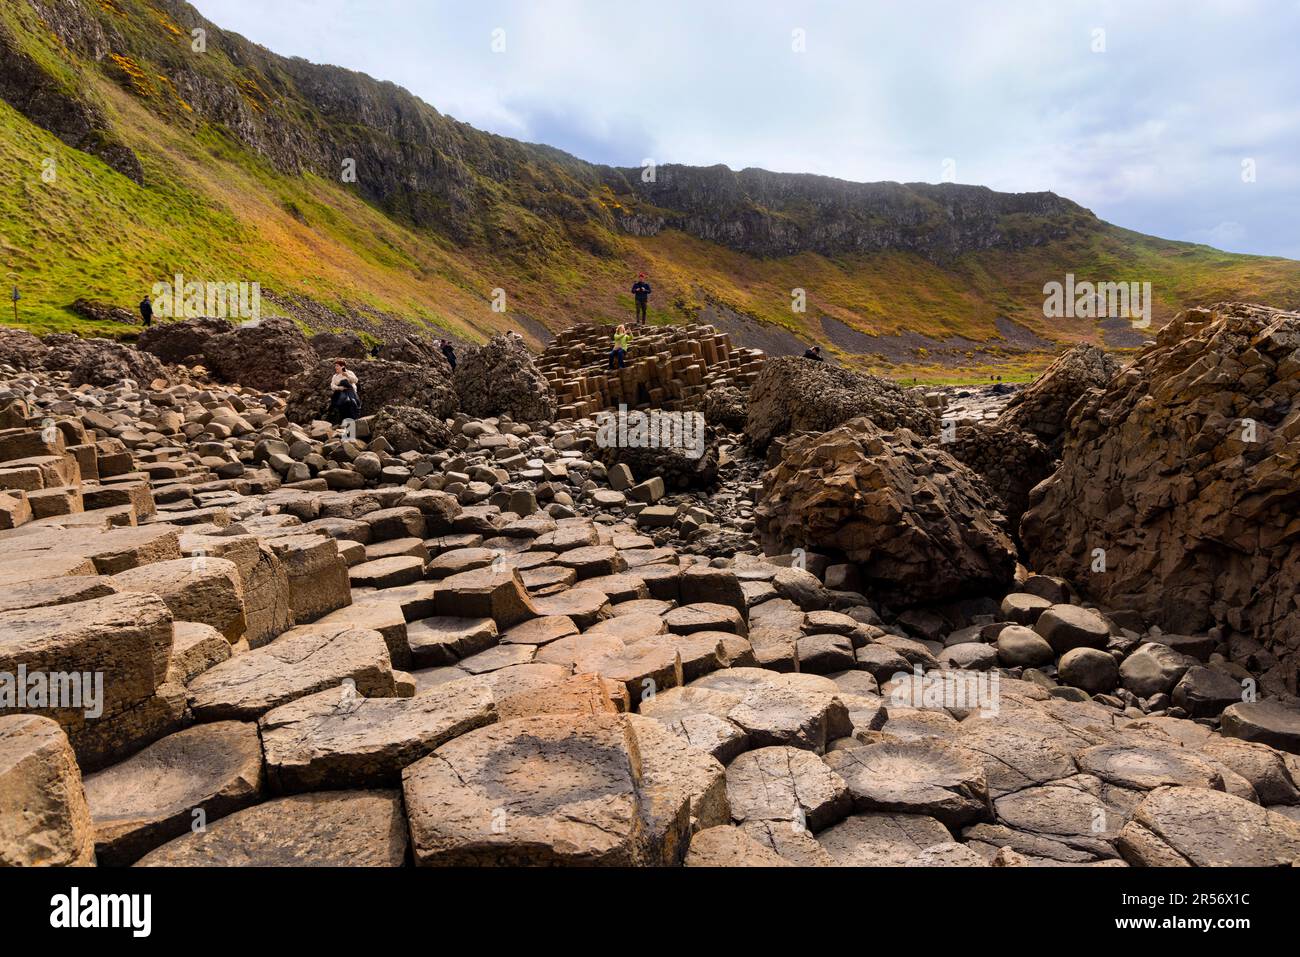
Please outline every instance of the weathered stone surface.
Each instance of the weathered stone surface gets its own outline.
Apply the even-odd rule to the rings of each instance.
[[[1083,750],[1075,756],[1080,772],[1094,775],[1106,782],[1121,787],[1145,791],[1164,786],[1197,787],[1223,790],[1223,780],[1219,771],[1201,757],[1180,746],[1161,746],[1154,742],[1147,747],[1124,744],[1103,745]]]
[[[247,625],[242,586],[237,566],[232,562],[218,558],[195,558],[153,563],[125,571],[114,576],[115,586],[122,592],[138,592],[158,595],[167,605],[176,619],[209,623],[233,643],[243,637]]]
[[[337,791],[298,795],[277,799],[236,813],[211,823],[204,832],[182,836],[146,855],[136,866],[302,867],[395,867],[403,865],[408,845],[408,835],[402,811],[401,795],[394,791]]]
[[[717,826],[700,831],[692,837],[689,850],[684,863],[688,867],[773,867],[794,866],[738,828],[730,826]]]
[[[155,596],[128,592],[74,604],[0,613],[0,673],[17,675],[20,665],[29,673],[68,673],[113,676],[103,682],[100,716],[87,716],[92,704],[84,693],[80,706],[53,708],[32,705],[24,710],[55,718],[65,729],[84,769],[100,766],[116,754],[136,749],[164,732],[138,712],[154,697],[166,677],[172,645],[172,615],[162,600]]]
[[[1300,754],[1300,709],[1286,706],[1276,701],[1266,700],[1258,702],[1237,702],[1225,708],[1222,714],[1222,729],[1224,735],[1248,741],[1261,743],[1294,754]]]
[[[1093,345],[1084,343],[1077,345],[1061,356],[1027,388],[1015,394],[998,420],[999,425],[1031,432],[1050,446],[1060,447],[1059,441],[1069,424],[1069,413],[1074,403],[1090,389],[1104,387],[1120,368],[1115,358]]]
[[[853,815],[818,835],[818,841],[839,866],[865,867],[878,866],[905,866],[915,862],[921,853],[931,847],[950,842],[953,836],[939,821],[927,816],[902,814],[866,813]]]
[[[884,432],[866,419],[856,419],[823,435],[794,439],[785,446],[780,463],[764,476],[764,491],[757,513],[765,544],[787,550],[794,548],[841,553],[856,564],[868,588],[888,601],[906,604],[941,598],[947,600],[1007,587],[1014,571],[1015,550],[990,502],[989,492],[981,480],[940,448],[929,446],[910,431]]]
[[[493,647],[499,641],[496,623],[490,618],[431,617],[412,622],[407,626],[407,637],[413,665],[418,668],[452,664]]]
[[[964,749],[934,741],[899,743],[885,743],[831,752],[825,756],[825,762],[847,782],[856,809],[864,811],[898,811],[930,816],[954,828],[992,815],[983,763],[978,756]]]
[[[1192,664],[1193,660],[1161,643],[1147,642],[1128,655],[1119,668],[1120,679],[1123,687],[1142,698],[1148,698],[1156,694],[1169,694]]]
[[[435,590],[435,601],[439,616],[469,618],[492,618],[499,629],[507,629],[529,619],[554,612],[541,612],[527,593],[518,571],[512,568],[489,567],[453,575],[439,582]]]
[[[1118,849],[1131,864],[1146,866],[1290,866],[1300,859],[1300,824],[1235,796],[1203,788],[1165,787],[1155,790],[1140,803],[1118,837]]]
[[[189,706],[198,720],[249,720],[289,701],[352,681],[358,693],[367,697],[391,697],[395,692],[391,663],[386,645],[378,632],[346,626],[299,626],[264,647],[234,657],[199,676],[188,686]]]
[[[94,863],[94,833],[77,762],[65,733],[55,721],[38,715],[0,715],[0,866],[88,866]]]
[[[442,684],[413,698],[363,698],[348,689],[331,689],[298,699],[268,712],[259,720],[268,776],[272,788],[283,792],[397,785],[403,769],[452,739],[497,719],[492,689],[482,679],[466,678]]]
[[[1051,606],[1040,614],[1034,625],[1034,631],[1048,641],[1056,655],[1062,655],[1074,649],[1083,647],[1101,649],[1105,647],[1110,635],[1109,627],[1099,614],[1092,610],[1069,604]]]
[[[130,864],[151,850],[191,830],[199,810],[205,824],[257,802],[262,790],[262,751],[256,726],[250,723],[220,722],[199,725],[167,736],[127,760],[85,778],[85,790],[93,820],[98,862],[107,865]]]
[[[810,751],[787,747],[765,747],[739,755],[726,770],[727,794],[733,820],[739,825],[749,821],[772,821],[783,822],[815,832],[822,830],[846,816],[853,804],[844,780]]]
[[[644,861],[649,844],[637,790],[640,778],[635,736],[623,717],[599,714],[580,719],[566,715],[523,718],[489,726],[453,740],[403,772],[403,786],[416,864],[425,866],[575,864],[626,866]]]

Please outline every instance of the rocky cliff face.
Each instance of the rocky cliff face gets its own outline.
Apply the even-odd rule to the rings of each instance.
[[[356,72],[278,56],[208,22],[186,2],[163,0],[148,8],[125,0],[31,0],[41,30],[56,38],[72,70],[95,66],[157,111],[189,122],[196,117],[221,128],[284,173],[309,172],[339,181],[348,163],[361,196],[392,215],[464,242],[479,242],[522,254],[555,242],[557,230],[570,240],[592,224],[643,236],[671,228],[748,253],[772,257],[812,250],[826,255],[895,248],[939,259],[977,249],[1040,244],[1098,224],[1089,212],[1050,193],[1002,195],[980,187],[891,183],[859,184],[823,177],[710,167],[661,166],[647,183],[640,171],[591,165],[559,151],[484,133],[445,116],[406,91]],[[139,180],[139,164],[127,148],[107,142],[106,125],[90,96],[67,91],[49,67],[27,57],[0,86],[0,95],[34,121]],[[205,30],[206,53],[193,51],[195,29]]]

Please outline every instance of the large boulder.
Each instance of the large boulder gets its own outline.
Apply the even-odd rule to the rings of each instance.
[[[339,332],[322,332],[312,336],[307,340],[320,359],[329,360],[344,358],[350,360],[364,359],[368,353],[364,342],[358,334],[348,331]]]
[[[397,454],[412,451],[429,454],[446,449],[452,444],[452,432],[443,420],[421,409],[408,406],[396,406],[381,408],[369,427],[372,439],[383,437]]]
[[[454,376],[455,387],[463,411],[472,416],[482,417],[506,415],[519,422],[533,422],[553,419],[556,408],[555,394],[547,379],[538,369],[522,338],[514,334],[496,335],[482,347],[471,351],[460,360]]]
[[[826,431],[856,417],[864,416],[883,429],[890,430],[905,427],[923,436],[934,435],[938,430],[939,418],[916,397],[888,380],[797,357],[780,357],[767,360],[751,388],[745,434],[757,448],[764,448],[775,438],[796,431]]]
[[[68,333],[57,333],[46,336],[43,341],[48,348],[43,361],[43,367],[48,370],[70,371],[70,385],[76,386],[87,384],[98,387],[117,385],[128,379],[146,387],[152,380],[165,376],[165,370],[161,362],[154,356],[118,342],[100,338],[84,339]]]
[[[177,364],[199,364],[203,362],[205,345],[212,339],[230,332],[232,327],[230,322],[224,319],[212,317],[201,317],[183,320],[160,322],[142,330],[137,340],[137,348],[153,355],[163,362]]]
[[[1054,361],[1030,386],[1014,395],[998,420],[999,425],[1010,429],[1030,432],[1049,445],[1059,446],[1059,440],[1067,428],[1070,409],[1079,398],[1090,389],[1104,387],[1119,369],[1118,360],[1091,344],[1079,344]]]
[[[204,345],[205,365],[224,381],[238,383],[246,387],[266,391],[285,389],[289,380],[296,375],[312,368],[319,359],[299,327],[290,319],[274,317],[239,326],[208,340]]]
[[[1127,369],[1074,407],[1059,470],[1035,489],[1020,531],[1035,570],[1075,580],[1098,604],[1133,610],[1172,633],[1197,634],[1216,626],[1257,639],[1280,660],[1264,687],[1295,693],[1300,621],[1293,611],[1300,599],[1300,537],[1295,534],[1295,504],[1300,498],[1300,472],[1296,466],[1296,443],[1300,433],[1300,314],[1243,304],[1225,304],[1181,313]]]
[[[364,414],[389,407],[400,406],[418,408],[439,419],[451,417],[459,408],[459,401],[445,367],[431,366],[425,367],[382,360],[365,360],[348,363],[348,368],[358,375],[358,390]],[[287,384],[290,394],[286,413],[292,421],[305,423],[323,416],[330,400],[330,382],[334,372],[333,359],[319,361],[307,370],[293,377]]]
[[[22,371],[39,369],[43,367],[48,348],[38,337],[26,331],[0,326],[0,365],[7,365]]]
[[[743,432],[748,417],[749,403],[747,394],[737,387],[728,385],[711,388],[705,396],[701,405],[701,411],[707,423],[713,426],[724,428],[732,432]]]
[[[908,429],[887,433],[865,418],[857,418],[822,435],[805,436],[787,443],[779,463],[765,475],[763,494],[756,512],[765,547],[785,551],[798,547],[819,553],[837,553],[859,566],[863,581],[874,593],[901,606],[1007,590],[1015,570],[1016,552],[1001,523],[994,499],[985,482],[941,448],[928,444]]]

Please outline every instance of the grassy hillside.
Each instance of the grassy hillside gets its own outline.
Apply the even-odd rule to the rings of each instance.
[[[63,90],[73,87],[107,117],[113,137],[132,148],[144,171],[143,186],[63,142],[0,100],[0,226],[3,281],[23,293],[17,325],[39,332],[66,330],[102,335],[129,335],[134,329],[81,320],[69,307],[79,297],[131,307],[155,284],[180,273],[193,280],[261,282],[265,294],[316,304],[308,309],[263,304],[270,315],[285,310],[316,330],[349,327],[379,335],[394,318],[475,341],[503,328],[556,329],[576,321],[610,321],[631,315],[630,283],[636,272],[647,271],[655,288],[651,318],[663,323],[693,317],[712,304],[803,341],[819,341],[846,361],[928,380],[1026,374],[1046,361],[1049,343],[1023,352],[1001,341],[995,320],[1008,318],[1050,343],[1104,341],[1095,321],[1044,319],[1042,285],[1072,272],[1079,278],[1152,283],[1156,326],[1186,305],[1239,297],[1300,308],[1300,262],[1227,254],[1201,246],[1165,241],[1098,223],[1042,245],[980,250],[942,261],[899,250],[831,257],[813,252],[763,259],[668,228],[651,237],[634,237],[612,225],[622,208],[608,188],[566,173],[565,163],[533,174],[533,160],[519,167],[521,180],[505,184],[476,175],[473,189],[499,197],[460,239],[415,223],[416,218],[362,197],[356,187],[307,172],[287,173],[221,128],[197,116],[163,73],[151,73],[145,60],[115,53],[96,65],[65,48],[23,5],[4,1],[0,24]],[[982,345],[939,357],[923,345],[869,356],[836,345],[825,331],[824,318],[869,335],[919,334],[937,342],[959,336]],[[159,9],[129,0],[101,0],[135,49],[175,48],[180,28]],[[536,211],[554,198],[554,178],[561,177],[569,204],[555,218]],[[213,69],[236,85],[249,82],[226,61],[215,57]],[[806,290],[806,313],[791,310],[794,289]],[[507,312],[492,311],[493,290],[506,292]],[[58,173],[52,182],[42,180],[43,162],[53,159]]]

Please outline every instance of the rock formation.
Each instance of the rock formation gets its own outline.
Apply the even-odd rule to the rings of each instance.
[[[773,440],[792,432],[808,431],[823,432],[859,416],[865,416],[881,429],[907,428],[922,436],[934,435],[939,429],[939,418],[919,400],[896,384],[880,378],[797,357],[781,357],[767,360],[752,386],[745,435],[761,450]]]
[[[461,357],[453,378],[454,386],[462,408],[467,414],[481,417],[506,415],[518,421],[548,420],[554,417],[556,405],[553,391],[548,381],[537,368],[522,338],[513,334],[495,336],[486,344]]]
[[[1296,369],[1300,358],[1300,315],[1249,305],[1229,303],[1182,312],[1126,370],[1075,406],[1066,431],[1061,468],[1035,492],[1021,531],[1035,568],[1075,580],[1092,597],[1113,607],[1134,609],[1145,621],[1182,634],[1220,627],[1229,638],[1259,642],[1271,661],[1270,685],[1295,693],[1300,657],[1300,623],[1291,611],[1300,597],[1300,543],[1290,530],[1300,492],[1294,440],[1300,432]]]

